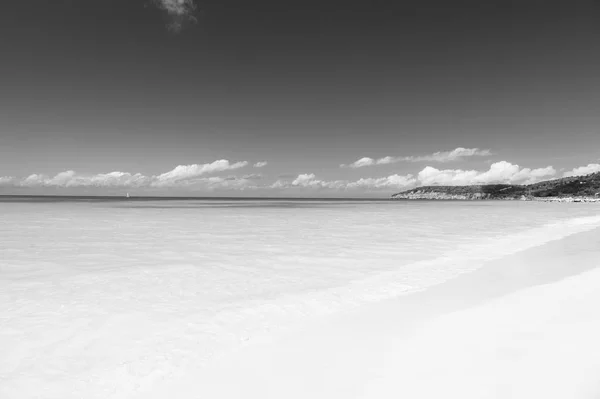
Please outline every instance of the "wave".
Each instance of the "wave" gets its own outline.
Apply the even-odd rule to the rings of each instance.
[[[242,344],[264,334],[283,329],[305,317],[325,315],[350,310],[359,306],[425,290],[433,286],[443,283],[464,273],[472,272],[484,266],[485,262],[497,259],[576,234],[600,227],[600,216],[587,216],[549,224],[507,236],[488,238],[468,247],[463,247],[435,259],[420,261],[399,267],[397,270],[380,273],[374,276],[354,281],[343,286],[305,293],[283,296],[273,301],[254,301],[251,306],[239,307],[221,312],[216,316],[218,320],[214,320],[217,324],[226,323],[229,340]]]

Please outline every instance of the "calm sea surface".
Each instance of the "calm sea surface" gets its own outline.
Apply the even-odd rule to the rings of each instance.
[[[499,257],[600,225],[600,207],[596,204],[561,204],[521,202],[492,202],[273,200],[153,200],[3,198],[0,202],[0,354],[0,373],[8,393],[21,392],[35,380],[57,389],[72,378],[73,397],[84,392],[102,392],[122,380],[121,390],[133,389],[129,384],[148,382],[182,368],[197,365],[252,338],[308,316],[335,312],[357,305],[423,289],[479,267],[485,260]]]

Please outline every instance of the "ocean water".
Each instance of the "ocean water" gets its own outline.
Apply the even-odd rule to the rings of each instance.
[[[212,358],[307,317],[337,312],[367,303],[419,291],[480,267],[487,261],[600,226],[600,209],[597,204],[566,204],[518,202],[267,200],[131,200],[51,199],[37,200],[13,198],[0,203],[0,397],[124,398],[136,390],[145,389],[182,371],[208,363]]]

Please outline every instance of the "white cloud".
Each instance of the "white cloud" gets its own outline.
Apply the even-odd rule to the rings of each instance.
[[[59,173],[51,179],[45,179],[43,182],[44,185],[57,186],[66,186],[75,181],[76,175],[75,171],[70,170],[63,172]]]
[[[442,151],[433,153],[433,154],[421,156],[413,156],[405,157],[401,160],[412,162],[430,161],[437,162],[447,162],[460,160],[467,157],[480,156],[490,156],[492,152],[488,149],[470,148],[459,147],[455,149],[450,151]]]
[[[93,176],[90,180],[92,184],[96,186],[117,187],[140,187],[146,185],[150,182],[150,178],[139,173],[133,174],[128,173],[124,172],[113,172],[105,174],[100,174]]]
[[[295,175],[280,175],[278,180],[271,184],[262,183],[262,174],[251,173],[238,176],[232,175],[220,176],[211,174],[238,169],[248,166],[247,161],[233,162],[226,160],[218,160],[210,163],[186,165],[180,165],[167,172],[154,176],[117,171],[90,175],[68,170],[52,176],[40,174],[33,174],[24,178],[0,177],[0,185],[7,187],[30,187],[81,188],[85,187],[108,188],[138,188],[142,189],[163,188],[206,190],[210,191],[220,189],[242,190],[253,189],[283,189],[336,190],[340,191],[355,190],[396,190],[418,185],[460,185],[497,183],[528,184],[548,179],[556,174],[556,170],[551,166],[536,169],[526,168],[504,161],[493,163],[488,170],[438,169],[429,165],[422,169],[416,176],[395,174],[382,177],[368,177],[355,180],[322,180],[313,173],[306,173]],[[599,164],[591,164],[585,167],[576,168],[564,175],[587,174],[600,169]]]
[[[395,188],[393,189],[403,188],[414,185],[416,183],[416,179],[411,175],[401,175],[396,174],[385,177],[377,178],[362,178],[356,181],[348,183],[346,187],[349,189],[356,188],[376,189],[380,189]]]
[[[192,0],[157,0],[158,6],[170,14],[175,15],[183,15],[192,13],[196,7]]]
[[[15,184],[16,180],[16,178],[11,176],[0,176],[0,185],[11,185]]]
[[[489,170],[482,172],[471,170],[452,169],[440,170],[430,166],[425,167],[418,175],[419,182],[423,185],[460,185],[501,183],[512,184],[530,184],[547,178],[556,174],[555,169],[550,166],[543,168],[534,169],[526,168],[521,168],[517,165],[505,161],[501,161],[492,164]]]
[[[368,166],[390,164],[402,162],[424,162],[422,161],[439,162],[441,163],[460,160],[468,157],[479,156],[488,156],[492,154],[489,149],[467,148],[459,147],[450,151],[441,151],[426,155],[418,156],[402,156],[398,157],[388,156],[383,157],[376,160],[372,158],[364,157],[348,165],[342,164],[341,167],[358,168]]]
[[[339,166],[342,167],[357,168],[374,165],[375,164],[375,160],[371,158],[368,157],[364,157],[348,165],[343,164]]]
[[[295,178],[291,181],[287,180],[279,179],[269,186],[269,188],[277,189],[300,188],[323,189],[341,189],[345,186],[345,182],[341,180],[333,181],[329,181],[321,180],[316,178],[315,174],[312,173],[308,174],[300,174]]]
[[[18,184],[22,186],[28,187],[41,186],[46,185],[43,183],[49,179],[47,176],[38,174],[32,174],[27,177],[19,182]]]
[[[376,162],[377,165],[386,164],[393,164],[391,163],[399,162],[398,158],[389,156],[385,156],[387,157],[379,158]],[[402,160],[401,158],[400,160]]]
[[[269,163],[266,161],[258,161],[260,162],[257,162],[252,166],[256,168],[261,168],[267,165]]]
[[[278,179],[272,184],[267,188],[278,189],[283,189],[288,188],[290,187],[290,183],[288,181],[280,179]]]
[[[312,174],[300,174],[292,183],[292,185],[305,185],[309,184],[314,181],[316,177],[315,174],[310,173]]]
[[[600,172],[600,164],[591,164],[591,163],[586,166],[583,166],[575,168],[570,171],[564,173],[564,177],[582,176],[598,172]]]
[[[270,186],[270,188],[279,189],[291,188],[296,187],[314,189],[348,190],[355,189],[395,189],[404,188],[416,184],[416,179],[411,175],[402,176],[397,174],[385,177],[377,178],[362,178],[356,181],[338,180],[329,181],[317,179],[314,173],[309,174],[300,174],[292,181],[278,180]]]
[[[27,187],[139,187],[147,184],[151,179],[140,174],[133,174],[117,171],[104,174],[88,175],[78,175],[75,171],[69,171],[61,172],[51,178],[47,176],[38,174],[32,174],[19,182],[15,182],[16,185]]]
[[[534,169],[526,168],[522,169],[511,178],[511,183],[526,184],[530,184],[545,180],[555,175],[556,171],[552,166],[548,166],[544,168],[538,168]]]
[[[230,161],[222,159],[210,163],[186,165],[179,165],[172,170],[152,178],[154,186],[166,186],[175,184],[187,180],[192,180],[206,174],[241,168],[248,165],[248,161],[237,162],[232,164]]]
[[[171,17],[171,21],[168,26],[170,30],[177,32],[181,31],[186,23],[195,23],[197,20],[195,16],[195,11],[197,7],[194,0],[154,0],[155,4],[164,11]]]
[[[153,176],[148,176],[138,173],[134,174],[125,172],[116,171],[91,175],[87,174],[79,174],[72,170],[61,172],[52,177],[41,174],[33,174],[21,179],[10,177],[0,177],[0,184],[27,187],[63,187],[67,188],[82,187],[113,187],[117,188],[168,187],[189,187],[197,184],[202,185],[219,184],[223,181],[236,181],[236,183],[223,183],[223,186],[230,187],[234,185],[248,185],[251,181],[261,179],[261,174],[248,174],[241,178],[235,176],[224,178],[219,177],[205,178],[205,175],[230,170],[242,168],[249,164],[245,161],[232,163],[227,160],[218,160],[211,163],[186,165],[180,165],[168,172]]]
[[[313,174],[300,174],[291,184],[292,186],[296,186],[308,188],[316,188],[335,189],[339,189],[343,188],[345,184],[344,181],[339,180],[333,181],[326,181],[315,178],[317,177]]]

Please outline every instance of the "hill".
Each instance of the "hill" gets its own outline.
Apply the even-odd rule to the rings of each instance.
[[[567,177],[526,185],[493,184],[485,185],[453,186],[423,186],[391,195],[393,199],[450,199],[465,200],[488,199],[502,199],[506,200],[546,198],[552,197],[561,198],[572,197],[576,198],[591,197],[600,197],[600,172],[585,176]]]

